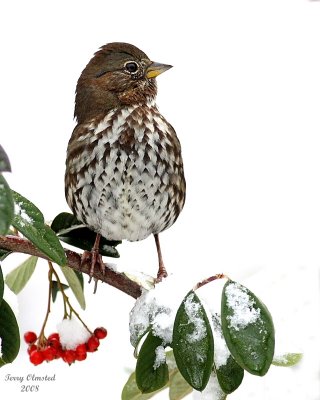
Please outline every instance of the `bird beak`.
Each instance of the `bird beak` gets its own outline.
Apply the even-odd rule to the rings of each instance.
[[[154,78],[172,67],[171,65],[168,65],[155,62],[151,62],[153,63],[147,68],[146,73],[147,78]]]

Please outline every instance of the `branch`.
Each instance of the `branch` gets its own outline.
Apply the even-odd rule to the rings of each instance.
[[[105,273],[103,274],[98,270],[94,270],[93,278],[99,280],[108,284],[136,299],[141,295],[141,286],[131,280],[124,274],[115,272],[108,267],[108,264],[105,264]],[[0,249],[15,252],[23,253],[39,257],[49,261],[50,259],[33,245],[29,240],[16,236],[0,236]],[[82,265],[80,268],[81,257],[79,254],[73,251],[65,249],[65,253],[67,258],[67,265],[71,268],[89,275],[90,267],[89,265]]]

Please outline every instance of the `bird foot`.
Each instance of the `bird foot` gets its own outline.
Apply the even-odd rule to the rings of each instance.
[[[159,270],[157,274],[157,278],[155,279],[155,283],[159,283],[163,280],[162,279],[167,277],[168,275],[168,274],[165,268],[164,267],[160,269]]]
[[[100,255],[98,250],[94,250],[90,251],[84,251],[81,258],[81,267],[86,264],[90,263],[90,268],[89,275],[92,279],[95,269],[98,267],[101,273],[104,275],[105,271],[105,264],[103,263],[102,256]]]

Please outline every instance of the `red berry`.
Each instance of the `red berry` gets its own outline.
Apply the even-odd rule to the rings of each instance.
[[[35,332],[29,331],[24,334],[24,339],[26,343],[30,344],[34,343],[37,339],[37,336]]]
[[[82,361],[86,359],[87,358],[87,354],[86,352],[84,353],[77,353],[76,351],[76,358],[74,358],[78,361]]]
[[[58,349],[61,347],[60,341],[55,338],[51,338],[50,340],[49,338],[47,342],[48,346],[49,346],[57,350]]]
[[[76,348],[76,350],[75,350],[77,354],[86,354],[87,352],[86,344],[82,343],[84,344],[79,344]]]
[[[100,339],[104,339],[107,335],[107,330],[105,328],[101,327],[94,329],[94,334],[96,338]]]
[[[36,350],[31,353],[29,358],[31,363],[35,365],[39,365],[40,364],[44,361],[44,357],[42,352],[37,350]]]
[[[37,350],[37,346],[35,344],[31,344],[28,348],[27,353],[28,351],[28,353],[30,356],[32,352],[36,350]]]
[[[64,354],[64,350],[61,349],[63,348],[58,348],[57,350],[56,348],[56,353],[55,358],[57,359],[62,358],[63,354]]]
[[[100,342],[99,339],[94,336],[91,336],[88,340],[86,344],[87,350],[88,352],[92,352],[96,350],[99,346]]]
[[[58,333],[53,333],[49,335],[48,340],[49,341],[51,341],[53,339],[58,341],[59,343],[60,341],[60,337]]]
[[[74,350],[65,350],[62,355],[62,357],[63,361],[68,363],[69,364],[73,363],[74,362],[76,358],[76,354]]]
[[[78,361],[82,361],[86,359],[87,357],[87,349],[86,344],[82,343],[84,344],[79,344],[76,348],[75,353],[76,351],[76,360]]]
[[[46,348],[42,350],[42,355],[43,353],[44,360],[49,361],[51,361],[55,359],[56,355],[57,352],[55,348],[51,347],[46,347]]]

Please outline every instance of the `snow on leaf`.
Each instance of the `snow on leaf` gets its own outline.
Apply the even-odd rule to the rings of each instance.
[[[230,283],[226,288],[225,293],[226,297],[227,305],[233,311],[233,315],[228,315],[227,318],[229,322],[229,328],[234,328],[232,329],[239,330],[244,328],[248,325],[256,322],[260,316],[260,308],[254,308],[255,301],[248,294],[248,290],[240,284],[236,283]]]
[[[154,370],[156,370],[161,365],[165,363],[166,361],[166,356],[165,347],[161,345],[155,349],[155,357],[156,355],[153,366]]]
[[[15,215],[21,216],[20,217],[21,219],[27,223],[33,223],[34,221],[34,220],[31,216],[27,214],[26,210],[23,208],[23,204],[21,203],[15,203],[14,210]]]
[[[238,283],[228,280],[224,286],[222,295],[221,306],[221,319],[223,334],[232,356],[238,364],[249,372],[256,375],[263,376],[268,370],[271,364],[274,352],[275,339],[274,337],[275,333],[272,318],[266,306],[248,289]]]
[[[149,332],[140,350],[136,366],[136,382],[138,387],[142,393],[148,393],[153,392],[165,386],[169,379],[169,373],[168,366],[165,361],[165,353],[158,348],[163,346],[161,339],[153,335],[152,332]]]
[[[130,314],[129,328],[130,330],[130,341],[135,348],[141,337],[150,327],[154,335],[162,339],[164,344],[170,344],[172,341],[172,333],[175,316],[178,308],[185,293],[191,285],[184,282],[182,285],[178,278],[171,276],[159,283],[153,288],[149,290],[144,289],[141,296],[137,300]]]
[[[202,391],[206,386],[212,370],[213,362],[213,336],[209,321],[204,308],[198,296],[192,291],[186,295],[177,312],[174,324],[172,345],[175,358],[178,368],[182,375],[191,386],[197,390]]]
[[[278,354],[273,357],[272,364],[276,366],[289,367],[294,366],[300,362],[302,358],[303,354],[301,353],[285,353],[283,354]]]
[[[214,361],[216,368],[220,368],[222,366],[227,364],[228,359],[231,355],[224,338],[223,335],[220,320],[220,316],[213,314],[212,318],[213,328],[213,333],[215,348],[214,357]]]
[[[244,370],[238,365],[231,355],[223,336],[222,329],[220,321],[220,316],[214,313],[212,316],[213,329],[214,345],[215,343],[214,360],[215,370],[220,386],[225,393],[231,393],[238,388],[241,383],[243,379],[244,374]]]
[[[195,300],[195,293],[191,292],[189,296],[185,299],[184,304],[185,312],[189,319],[188,324],[193,324],[194,328],[193,332],[187,335],[187,338],[190,343],[196,342],[201,340],[205,337],[207,332],[204,320],[201,317],[200,308],[201,310],[202,305]]]

